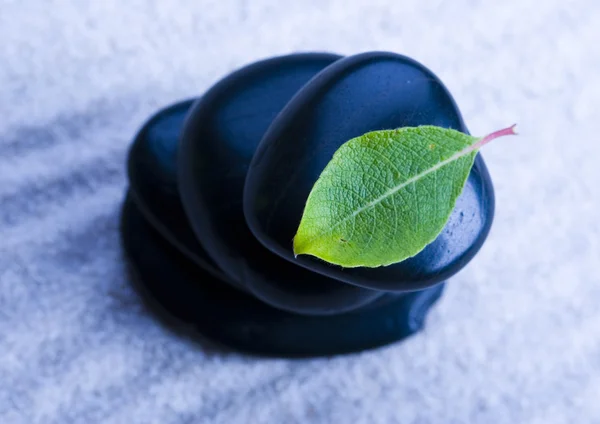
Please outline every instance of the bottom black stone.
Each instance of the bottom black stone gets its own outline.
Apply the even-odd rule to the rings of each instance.
[[[137,285],[144,296],[160,306],[159,315],[175,319],[202,338],[206,337],[237,351],[270,356],[300,357],[332,355],[356,352],[383,346],[403,339],[419,331],[423,327],[426,315],[430,308],[441,296],[445,284],[440,284],[425,290],[406,294],[386,294],[376,301],[361,309],[333,316],[306,316],[288,312],[274,308],[214,277],[197,266],[163,239],[145,220],[129,195],[123,205],[121,229],[125,249],[135,273]]]

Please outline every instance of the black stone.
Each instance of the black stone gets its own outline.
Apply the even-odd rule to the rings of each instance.
[[[150,118],[137,134],[128,155],[127,169],[130,186],[130,196],[134,198],[139,210],[159,233],[196,264],[220,279],[227,280],[226,276],[206,253],[195,237],[181,203],[176,177],[177,138],[180,133],[186,116],[194,101],[191,99],[180,102],[161,110]]]
[[[309,192],[334,153],[344,142],[370,131],[429,124],[468,132],[453,98],[438,78],[430,71],[412,59],[392,53],[372,52],[344,58],[327,67],[301,89],[272,123],[253,157],[245,183],[244,202],[246,221],[257,240],[290,263],[353,285],[380,290],[401,291],[420,289],[434,285],[452,276],[466,265],[480,249],[491,227],[494,210],[494,196],[492,183],[483,160],[479,155],[450,219],[440,236],[415,257],[387,267],[373,268],[343,268],[331,265],[311,256],[293,257],[292,244]]]
[[[192,334],[200,334],[238,350],[267,355],[288,356],[330,355],[364,350],[401,340],[422,328],[427,311],[443,292],[443,279],[459,271],[477,252],[488,234],[494,211],[494,190],[482,158],[478,156],[466,186],[443,233],[418,256],[387,268],[343,270],[310,257],[292,258],[291,244],[308,193],[337,146],[351,138],[370,130],[431,123],[468,132],[453,99],[434,74],[408,58],[386,53],[373,53],[347,58],[319,52],[278,57],[251,64],[224,78],[200,98],[184,101],[159,111],[139,130],[127,160],[130,189],[123,211],[122,234],[125,250],[137,275],[138,287],[167,315],[191,325]]]
[[[178,330],[184,327],[190,336],[206,337],[236,350],[262,355],[299,357],[341,354],[371,349],[404,339],[421,329],[430,306],[441,296],[443,284],[423,291],[405,294],[387,294],[369,306],[353,312],[330,316],[305,316],[287,312],[271,307],[252,296],[223,283],[185,256],[152,227],[147,222],[132,199],[128,197],[123,207],[121,228],[123,243],[136,276],[137,287],[158,315],[171,325],[175,322]]]

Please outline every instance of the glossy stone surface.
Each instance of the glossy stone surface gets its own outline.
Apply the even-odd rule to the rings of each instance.
[[[125,200],[122,215],[122,235],[123,243],[136,277],[136,285],[154,311],[170,325],[175,324],[176,330],[185,327],[189,336],[206,337],[236,350],[262,355],[299,357],[341,354],[374,348],[404,339],[422,329],[427,311],[442,293],[443,285],[418,292],[398,295],[392,294],[385,295],[370,305],[354,312],[322,317],[304,316],[271,307],[252,296],[234,288],[206,272],[164,239],[146,220],[130,197]]]
[[[369,130],[407,125],[433,124],[467,131],[452,98],[434,75],[408,58],[376,52],[347,59],[323,53],[282,56],[249,65],[224,78],[198,99],[181,102],[156,113],[140,130],[131,149],[128,164],[130,192],[124,206],[122,232],[126,253],[137,272],[139,288],[164,312],[192,325],[194,334],[201,334],[242,351],[273,355],[308,356],[353,352],[395,342],[421,329],[427,311],[443,292],[442,280],[461,269],[481,247],[491,224],[494,206],[493,188],[483,160],[478,156],[464,191],[443,233],[418,256],[386,268],[344,270],[307,257],[291,258],[291,242],[310,188],[337,147],[346,140]]]
[[[258,145],[265,132],[276,116],[290,100],[294,94],[322,69],[341,58],[337,55],[308,53],[277,57],[258,62],[242,68],[225,77],[213,86],[194,104],[181,136],[179,168],[182,201],[200,242],[216,263],[234,280],[241,281],[248,272],[249,263],[267,260],[281,261],[263,248],[248,229],[243,212],[243,193],[247,169]]]
[[[148,119],[137,134],[128,154],[127,170],[130,187],[130,194],[145,217],[160,234],[200,267],[223,280],[228,279],[206,253],[195,237],[189,224],[181,203],[176,177],[178,138],[186,116],[194,101],[190,99],[175,104],[161,110]]]
[[[201,116],[189,109],[196,103],[195,111],[203,111],[203,106],[197,102],[187,101],[168,107],[154,115],[137,134],[128,159],[128,171],[131,187],[131,195],[148,221],[163,237],[197,264],[221,280],[251,293],[268,304],[297,313],[326,315],[351,310],[366,304],[382,295],[378,292],[348,285],[291,264],[270,252],[252,238],[246,227],[244,234],[242,204],[243,174],[260,137],[278,111],[300,86],[328,63],[332,63],[338,56],[301,54],[283,57],[283,67],[278,58],[252,65],[225,79],[225,89],[214,88],[223,95],[210,103],[213,107],[209,108],[212,150],[207,154],[214,154],[216,159],[207,161],[201,156],[194,156],[194,164],[205,162],[220,165],[212,169],[214,174],[204,174],[209,182],[206,192],[215,194],[215,203],[206,209],[194,210],[189,214],[183,208],[179,191],[177,170],[181,161],[189,155],[188,150],[178,151],[184,121],[190,116],[192,123]],[[201,227],[194,232],[189,221],[197,222],[215,206],[221,208],[211,216],[214,227],[205,233]],[[228,258],[243,264],[244,279],[239,278],[231,263],[222,258]],[[184,184],[188,189],[188,195],[197,196],[195,184]],[[224,192],[234,195],[237,189],[239,198],[236,202],[228,196],[217,198]],[[228,242],[226,251],[219,250],[222,234]],[[194,177],[185,180],[192,183],[199,181]],[[241,173],[235,179],[233,169]],[[212,89],[204,98],[214,95]],[[260,100],[260,104],[252,103],[252,99]],[[253,143],[249,150],[247,143]]]
[[[471,260],[483,244],[492,223],[494,208],[493,187],[481,154],[477,158],[464,190],[442,234],[415,257],[387,267],[342,269],[307,255],[294,258],[291,246],[310,190],[336,150],[345,142],[369,131],[427,124],[456,129],[468,133],[459,111],[449,92],[432,72],[413,60],[393,53],[374,52],[344,58],[329,66],[302,88],[272,123],[253,157],[245,183],[244,204],[246,220],[255,237],[264,245],[292,264],[358,286],[382,290],[403,291],[429,287],[454,275]]]

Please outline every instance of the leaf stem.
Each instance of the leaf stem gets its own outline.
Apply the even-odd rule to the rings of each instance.
[[[512,126],[496,131],[487,135],[481,139],[473,145],[474,150],[480,148],[486,144],[497,138],[504,136],[511,135],[517,135],[515,130],[516,124],[513,124]]]

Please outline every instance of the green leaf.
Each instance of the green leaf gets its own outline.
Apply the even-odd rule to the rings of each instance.
[[[434,126],[407,127],[394,130],[375,131],[350,140],[341,146],[323,171],[309,195],[293,245],[295,255],[307,254],[344,267],[375,267],[388,265],[402,261],[417,254],[436,238],[443,229],[467,180],[477,152],[483,145],[500,136],[514,134],[514,125],[481,138],[473,137],[457,131]]]

